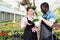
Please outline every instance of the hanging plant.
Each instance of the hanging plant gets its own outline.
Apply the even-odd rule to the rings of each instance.
[[[22,0],[21,4],[23,5],[30,4],[32,4],[28,1],[30,0]]]
[[[22,0],[21,4],[24,5],[26,4],[26,0]]]
[[[32,9],[35,10],[36,8],[36,6],[32,6]]]
[[[30,4],[30,1],[28,0],[26,0],[26,4]]]

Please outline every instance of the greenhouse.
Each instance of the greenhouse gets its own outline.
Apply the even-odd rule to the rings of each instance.
[[[43,14],[41,13],[41,9],[40,8],[41,3],[46,2],[49,3],[50,6],[50,9],[53,13],[55,13],[56,16],[56,23],[54,24],[54,32],[59,40],[60,39],[60,0],[57,1],[57,0],[12,0],[11,2],[10,0],[0,0],[0,40],[24,40],[24,29],[21,29],[21,20],[24,16],[26,16],[26,14],[27,12],[26,12],[26,9],[28,6],[31,6],[34,9],[35,12],[37,12],[34,14],[35,16],[41,16]],[[37,35],[38,36],[38,40],[39,40],[39,33],[40,33],[40,30],[39,27],[37,27],[38,28]],[[37,13],[37,14],[36,14]]]

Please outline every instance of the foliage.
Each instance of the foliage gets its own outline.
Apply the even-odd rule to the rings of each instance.
[[[38,18],[34,19],[33,19],[32,23],[33,21],[33,23],[40,20],[36,19]]]
[[[56,37],[60,38],[60,29],[56,30],[54,30],[54,33],[58,36]]]

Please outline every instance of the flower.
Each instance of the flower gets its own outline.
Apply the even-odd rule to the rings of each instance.
[[[35,25],[36,26],[40,25],[39,24],[39,19],[37,18],[33,19],[32,21]]]
[[[33,24],[34,22],[34,26],[35,27],[31,28],[32,32],[36,32],[37,30],[37,25],[39,25],[39,21],[38,18],[34,18],[32,21]]]
[[[20,34],[14,34],[14,36],[13,34],[14,38],[20,38]]]
[[[12,34],[13,33],[9,32],[8,35],[11,36]]]
[[[37,30],[36,26],[30,29],[32,29],[32,32],[36,32]]]
[[[2,30],[1,35],[2,36],[6,35],[5,34]]]
[[[7,31],[5,35],[8,36],[8,32]]]

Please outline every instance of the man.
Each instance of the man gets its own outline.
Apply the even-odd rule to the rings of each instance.
[[[45,2],[43,3],[42,3],[40,7],[41,7],[41,10],[43,14],[41,18],[40,16],[41,23],[41,27],[39,28],[41,28],[40,33],[40,40],[53,40],[52,29],[53,31],[53,26],[55,22],[56,18],[55,20],[55,16],[49,9],[49,4]]]

